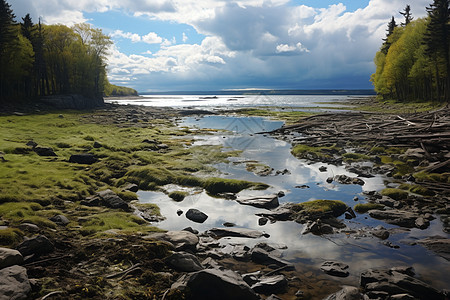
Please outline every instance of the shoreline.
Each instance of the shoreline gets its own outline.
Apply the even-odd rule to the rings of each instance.
[[[88,238],[71,236],[70,232],[76,231],[78,226],[83,227],[83,223],[92,211],[86,210],[86,216],[75,211],[75,216],[70,216],[70,222],[75,222],[76,226],[58,225],[53,229],[39,228],[41,234],[45,234],[53,244],[54,250],[27,260],[25,265],[31,278],[40,278],[44,271],[61,281],[74,286],[71,290],[59,290],[55,287],[47,289],[47,295],[52,292],[60,291],[57,295],[87,296],[100,299],[105,296],[108,291],[119,287],[129,296],[131,292],[127,287],[122,286],[118,279],[132,280],[135,273],[140,279],[142,284],[148,284],[147,278],[156,279],[153,294],[161,296],[164,292],[167,300],[176,295],[176,291],[167,292],[170,287],[168,283],[174,283],[183,272],[175,271],[167,266],[168,249],[190,250],[184,246],[178,249],[173,239],[169,243],[156,240],[146,240],[147,234],[127,234],[110,231],[110,237],[106,239],[100,237]],[[165,121],[154,121],[160,119],[164,120],[180,117],[177,110],[162,108],[145,108],[137,106],[122,107],[115,105],[107,105],[104,109],[97,110],[93,113],[83,112],[82,117],[83,122],[112,126],[126,130],[134,128],[158,128],[159,124],[165,124],[170,132],[171,125]],[[305,282],[313,284],[319,280],[311,279],[288,271],[278,270],[287,277],[297,276],[304,282],[298,285],[290,281],[287,293],[283,294],[286,299],[297,297],[296,293]],[[114,258],[125,261],[131,259],[133,264],[116,276],[109,268]],[[170,153],[170,148],[177,146],[168,139],[154,143],[150,140],[149,145],[155,144],[155,151],[162,153]],[[82,206],[63,203],[74,200],[62,198],[62,202],[53,207],[63,207],[67,210],[78,209],[87,210]],[[93,280],[99,276],[103,278],[97,283],[83,279],[82,273],[88,271],[89,268],[93,268],[94,274]],[[266,273],[270,273],[266,266],[253,262],[248,262],[247,272],[258,268]],[[71,260],[74,274],[70,275],[61,272],[64,261]],[[333,291],[338,291],[340,281],[326,276],[319,276],[330,283]],[[205,237],[183,233],[184,237],[188,236],[192,239],[195,246]],[[33,297],[42,297],[44,291],[36,285]],[[108,261],[100,262],[96,253],[106,247],[108,249],[100,255]],[[239,267],[239,263],[231,261],[227,257],[225,265]],[[212,241],[208,239],[208,243],[200,242],[207,250]],[[145,258],[144,253],[155,253],[151,259]],[[138,289],[132,292],[141,295],[146,292]],[[412,210],[416,199],[410,199],[414,202],[412,207],[407,206],[403,209]],[[107,212],[118,211],[110,208],[101,208]],[[31,226],[24,230],[32,236]],[[8,153],[1,156],[6,160],[10,160]],[[168,133],[168,137],[172,134],[182,134],[174,131]],[[444,206],[444,213],[449,214],[448,209]],[[172,272],[171,276],[160,272]],[[141,245],[137,248],[132,247],[137,243]],[[107,201],[101,197],[96,201]],[[92,198],[83,200],[92,201],[96,198]],[[105,277],[97,274],[110,274]],[[80,263],[90,267],[78,266]],[[321,287],[317,286],[318,294]],[[320,294],[321,298],[327,294]],[[140,263],[139,267],[133,266]],[[83,283],[79,288],[75,287]],[[316,293],[313,297],[319,297]],[[7,221],[2,218],[2,222]]]

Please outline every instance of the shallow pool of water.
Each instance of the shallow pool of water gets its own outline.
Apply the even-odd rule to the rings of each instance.
[[[450,262],[435,255],[421,246],[412,244],[419,239],[434,235],[449,236],[443,232],[439,218],[431,222],[431,226],[425,230],[414,229],[390,236],[389,241],[401,248],[395,249],[387,246],[369,234],[365,236],[347,235],[343,233],[323,236],[305,235],[301,234],[304,225],[293,222],[277,222],[259,226],[257,213],[265,210],[239,204],[235,201],[211,197],[201,190],[186,189],[191,194],[181,202],[175,202],[162,192],[138,192],[140,201],[158,204],[166,220],[157,224],[158,227],[169,230],[181,230],[189,226],[202,232],[215,227],[223,227],[223,222],[230,222],[240,227],[259,230],[269,234],[271,238],[263,238],[255,240],[245,239],[221,239],[224,244],[238,242],[251,246],[261,241],[286,245],[288,249],[283,252],[284,258],[296,264],[298,270],[307,265],[319,267],[324,260],[337,260],[350,265],[350,277],[340,280],[344,283],[358,285],[359,276],[362,271],[375,267],[389,267],[401,265],[413,266],[420,277],[437,288],[450,288],[448,277],[450,270]],[[364,178],[365,185],[347,185],[326,182],[326,178],[341,174],[356,177],[342,166],[336,166],[320,163],[310,164],[291,155],[291,144],[258,133],[272,130],[280,127],[282,122],[253,117],[209,116],[201,118],[185,118],[179,125],[202,128],[223,129],[228,131],[206,136],[196,136],[194,145],[222,145],[228,150],[242,150],[241,156],[231,159],[232,163],[222,163],[214,166],[221,172],[223,177],[247,180],[267,183],[271,186],[267,191],[244,190],[238,195],[249,195],[274,194],[282,191],[287,195],[279,199],[281,203],[286,202],[302,202],[314,199],[341,200],[353,207],[357,202],[352,199],[356,196],[364,201],[363,191],[379,190],[385,187],[383,177]],[[358,214],[356,219],[344,220],[348,227],[356,230],[379,225],[389,228],[397,227],[371,218],[366,214]],[[202,224],[191,222],[184,215],[178,216],[177,209],[185,212],[190,208],[197,208],[208,215],[208,219]],[[259,176],[246,170],[248,162],[264,164],[274,169],[271,175]],[[318,169],[323,165],[328,169],[322,172]],[[297,188],[300,186],[308,186],[308,188]]]

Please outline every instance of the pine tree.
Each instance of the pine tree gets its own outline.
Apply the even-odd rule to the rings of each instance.
[[[4,0],[0,0],[0,102],[6,95],[6,81],[8,69],[7,64],[8,64],[13,44],[17,39],[17,35],[15,27],[16,24],[14,20],[15,16],[12,11],[10,5]]]
[[[426,54],[435,65],[436,87],[437,98],[440,100],[442,98],[448,101],[450,97],[450,53],[449,49],[450,45],[450,12],[449,8],[450,0],[434,0],[433,4],[426,8],[428,13],[429,21],[424,39],[424,43],[426,47]]]
[[[405,17],[405,22],[400,24],[402,25],[400,26],[407,26],[413,19],[413,18],[410,11],[411,11],[410,5],[406,5],[404,12],[398,12]]]
[[[388,27],[386,37],[387,38],[383,39],[384,42],[381,48],[381,51],[385,54],[387,54],[391,44],[389,41],[389,37],[392,35],[394,31],[397,26],[394,16],[392,16],[391,20],[388,24]]]

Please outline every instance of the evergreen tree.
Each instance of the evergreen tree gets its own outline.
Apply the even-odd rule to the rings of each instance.
[[[14,20],[15,16],[12,11],[10,5],[4,0],[0,0],[0,101],[5,99],[4,98],[7,94],[6,85],[6,80],[8,77],[8,71],[9,69],[8,64],[12,54],[13,46],[14,41],[17,39],[17,35],[15,27],[16,24]]]
[[[450,12],[449,8],[450,0],[434,0],[434,3],[430,5],[427,9],[429,20],[426,33],[424,37],[424,43],[426,47],[425,53],[430,59],[434,63],[436,82],[435,86],[438,100],[443,98],[447,100],[450,98],[450,53],[449,49],[450,45]]]
[[[406,5],[404,12],[398,12],[405,17],[405,22],[400,24],[402,25],[400,26],[407,26],[413,19],[413,18],[410,11],[411,11],[410,5]]]
[[[382,46],[381,51],[385,54],[387,54],[389,49],[391,45],[391,41],[390,43],[389,38],[393,33],[394,31],[397,26],[394,16],[392,16],[391,20],[388,24],[388,27],[386,37],[387,38],[383,39],[384,42]]]

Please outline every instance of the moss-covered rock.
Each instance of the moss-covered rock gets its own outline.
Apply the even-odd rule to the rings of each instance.
[[[179,191],[173,191],[168,194],[169,197],[175,201],[180,202],[184,200],[184,199],[188,194],[187,192]]]
[[[218,178],[209,178],[203,181],[203,185],[204,189],[209,193],[215,195],[221,193],[231,192],[232,193],[237,193],[245,189],[251,188],[260,190],[263,189],[267,189],[269,186],[263,183],[258,183],[241,180],[232,179]]]
[[[294,214],[294,219],[309,220],[314,220],[318,218],[327,217],[337,217],[343,214],[347,210],[348,206],[344,202],[337,200],[315,200],[292,205],[292,209],[295,213]]]
[[[365,213],[369,211],[370,210],[377,209],[381,209],[385,206],[384,205],[377,203],[365,203],[363,204],[361,203],[354,206],[354,210],[359,213]]]
[[[393,188],[386,188],[381,191],[381,193],[383,196],[387,196],[395,200],[402,200],[407,199],[408,195],[408,192],[401,189]]]

